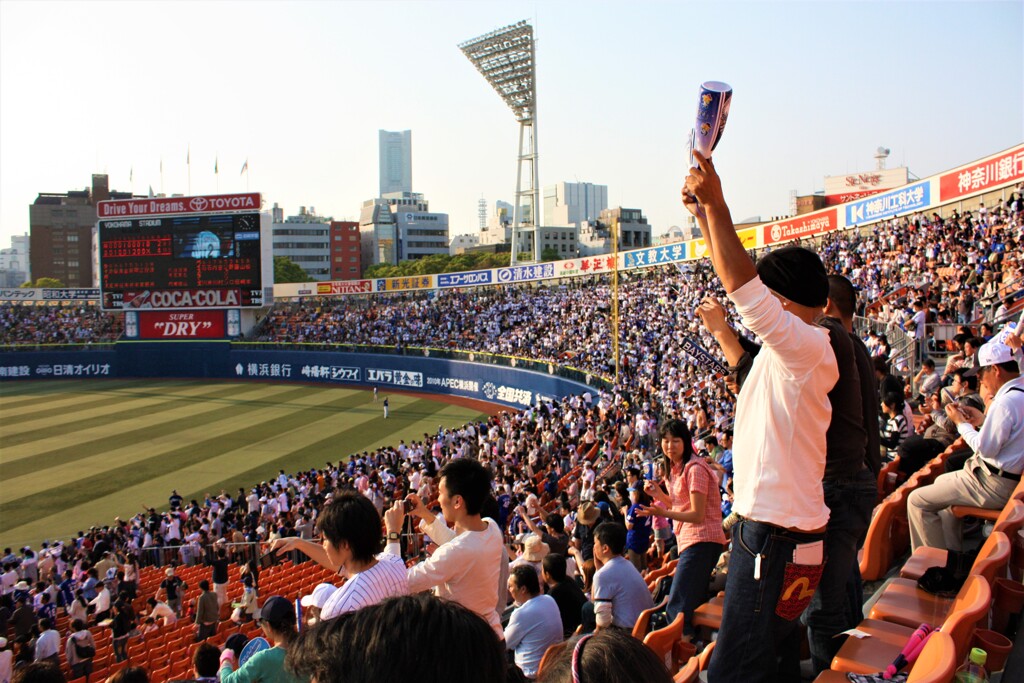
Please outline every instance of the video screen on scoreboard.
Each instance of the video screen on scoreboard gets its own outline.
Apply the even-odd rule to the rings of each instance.
[[[260,217],[257,213],[99,220],[100,284],[104,308],[114,310],[131,309],[260,307],[264,304],[261,263]]]

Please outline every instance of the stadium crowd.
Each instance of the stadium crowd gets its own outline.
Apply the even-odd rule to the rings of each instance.
[[[241,564],[247,593],[232,617],[240,622],[258,615],[273,652],[238,668],[229,647],[212,667],[222,683],[260,679],[245,667],[287,668],[293,680],[377,680],[415,674],[425,680],[498,680],[536,677],[546,648],[573,637],[540,680],[571,680],[579,667],[593,672],[585,680],[615,680],[610,671],[648,671],[643,680],[672,680],[663,663],[611,626],[629,630],[653,601],[644,577],[649,560],[660,564],[698,544],[711,552],[682,586],[666,588],[670,621],[711,597],[728,576],[723,529],[734,523],[732,445],[737,393],[743,383],[699,310],[709,297],[719,301],[726,320],[750,343],[756,339],[741,306],[724,295],[722,275],[710,261],[630,273],[620,287],[621,376],[609,389],[528,408],[371,452],[345,454],[321,468],[273,477],[252,487],[186,501],[173,492],[165,512],[152,509],[37,550],[3,551],[0,668],[63,660],[76,678],[90,671],[89,642],[97,628],[111,628],[118,662],[125,657],[124,642],[184,616],[195,622],[197,641],[206,640],[226,599],[227,564]],[[969,371],[983,364],[999,324],[1019,315],[1024,208],[1016,197],[1005,206],[946,217],[913,215],[877,225],[866,234],[829,235],[817,247],[826,272],[846,276],[860,291],[858,313],[879,323],[869,341],[882,389],[884,445],[895,455],[913,438],[911,406],[919,401],[929,422],[946,428],[945,446],[969,430],[943,420],[944,390],[968,395],[980,387]],[[441,347],[546,360],[607,376],[613,374],[608,282],[574,280],[567,284],[276,304],[257,336],[262,341]],[[4,343],[84,342],[117,338],[114,320],[91,308],[0,306]],[[267,545],[298,563],[308,558],[347,578],[340,588],[326,585],[303,600],[324,622],[297,635],[293,608],[259,592],[260,565],[251,549]],[[927,334],[930,323],[972,325],[944,372],[926,366],[915,378],[890,375],[890,360],[905,369],[944,348]],[[194,604],[182,604],[184,589],[173,568],[209,564],[211,578]],[[134,610],[140,570],[154,564],[167,574],[144,614]],[[425,666],[411,651],[440,651],[461,637],[477,656]],[[725,376],[682,350],[693,341],[733,371]],[[890,335],[914,338],[915,356],[893,357]],[[451,603],[406,595],[432,588]],[[55,632],[58,615],[68,615],[69,631]],[[209,668],[196,649],[196,677]],[[367,651],[330,644],[367,642]],[[686,497],[700,488],[699,506]]]
[[[68,306],[41,306],[4,302],[0,306],[0,344],[85,344],[117,341],[123,330],[122,316],[105,312],[97,305],[76,303]]]

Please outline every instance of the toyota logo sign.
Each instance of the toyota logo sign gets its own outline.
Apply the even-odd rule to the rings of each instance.
[[[191,210],[199,212],[207,210],[208,205],[208,201],[203,197],[194,197],[190,202],[190,206]]]

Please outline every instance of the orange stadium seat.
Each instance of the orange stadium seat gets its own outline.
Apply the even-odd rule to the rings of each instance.
[[[649,630],[650,617],[657,612],[664,609],[667,604],[667,599],[651,608],[644,610],[639,614],[631,632],[633,637],[642,640],[647,634]]]
[[[958,660],[954,640],[947,634],[940,631],[932,634],[911,670],[906,683],[951,683]],[[830,670],[822,673],[815,679],[814,683],[848,683],[845,671]]]
[[[861,574],[864,581],[876,581],[883,577],[890,569],[896,552],[896,537],[898,533],[895,528],[906,516],[906,499],[909,491],[906,486],[901,486],[888,496],[874,512],[866,536],[859,564]]]
[[[869,618],[887,621],[914,628],[921,623],[935,624],[943,620],[950,609],[950,600],[930,594],[918,588],[915,580],[896,578],[886,586],[872,607]],[[1010,551],[1010,543],[1008,537],[1003,532],[993,532],[982,547],[976,560],[971,569],[971,574],[982,576],[990,587],[997,576],[1003,576],[1009,559]]]
[[[670,671],[678,670],[686,660],[694,654],[694,647],[688,642],[682,641],[684,625],[684,614],[680,612],[671,623],[663,628],[649,633],[643,639],[644,644],[665,662]]]
[[[965,659],[970,645],[972,635],[979,622],[987,616],[992,594],[989,584],[981,575],[971,575],[951,604],[945,619],[938,621],[921,621],[913,627],[872,619],[863,620],[858,628],[871,636],[864,639],[848,638],[832,662],[831,669],[859,673],[871,673],[880,671],[889,665],[906,644],[911,635],[921,623],[940,625],[941,631],[950,638],[958,661]]]
[[[945,549],[922,546],[915,551],[900,570],[900,577],[917,580],[921,577],[928,568],[936,566],[944,566],[946,562],[948,553]],[[1006,533],[1009,538],[1013,539],[1024,524],[1024,501],[1017,499],[1012,499],[1003,509],[992,530]]]

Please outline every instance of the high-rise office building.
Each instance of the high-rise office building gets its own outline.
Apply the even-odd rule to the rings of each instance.
[[[380,176],[379,189],[379,196],[392,193],[412,193],[411,131],[407,130],[398,132],[392,131],[379,130],[379,172]]]
[[[544,211],[544,220],[546,225],[559,226],[579,225],[584,221],[597,221],[602,211],[608,207],[607,186],[584,182],[571,183],[561,182],[554,185],[546,186],[543,193]]]
[[[364,269],[371,265],[382,263],[396,264],[401,261],[419,259],[429,255],[449,253],[449,237],[448,214],[429,211],[429,203],[421,193],[387,193],[381,197],[363,202],[360,218],[362,253],[361,265]]]

